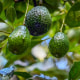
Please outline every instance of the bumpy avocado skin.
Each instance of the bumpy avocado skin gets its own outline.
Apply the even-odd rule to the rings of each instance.
[[[14,54],[18,54],[16,55],[23,53],[30,45],[30,35],[28,29],[27,30],[26,26],[20,25],[22,26],[18,26],[10,35],[8,39],[8,49]]]
[[[30,34],[34,36],[38,36],[43,34],[47,32],[49,29],[51,25],[51,17],[49,12],[47,8],[43,6],[37,6],[35,7],[27,13],[26,17],[25,24],[28,28],[30,32]]]
[[[60,32],[56,33],[55,35],[51,40],[49,44],[49,49],[52,55],[56,57],[57,58],[63,57],[67,52],[69,48],[69,41],[67,37],[64,33]]]

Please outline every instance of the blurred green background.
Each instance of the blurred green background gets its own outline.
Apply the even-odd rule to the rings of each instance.
[[[16,67],[15,71],[22,72],[26,72],[33,76],[30,78],[26,77],[26,78],[22,75],[24,77],[18,76],[14,76],[10,79],[13,80],[68,80],[68,76],[69,78],[69,71],[70,71],[72,66],[74,62],[80,61],[80,0],[0,0],[0,69],[2,69],[9,66],[13,65]],[[27,51],[21,55],[15,55],[10,52],[7,47],[7,43],[8,37],[10,34],[17,26],[22,25],[23,25],[25,16],[26,10],[28,7],[28,11],[27,12],[33,8],[33,7],[41,5],[39,6],[46,6],[49,11],[51,15],[52,21],[52,23],[50,29],[46,34],[39,36],[34,36],[30,35],[31,39],[31,47],[29,47]],[[68,51],[64,57],[60,58],[55,58],[54,55],[53,57],[49,51],[48,46],[51,39],[55,34],[61,30],[62,27],[62,32],[63,32],[68,36],[70,43],[69,51]],[[8,18],[12,19],[9,22],[6,16],[6,11],[9,7],[13,7],[14,9],[15,10],[9,13],[11,14],[16,12],[16,15],[13,14],[13,16],[8,15]],[[75,77],[75,73],[77,75],[75,78],[69,79],[70,80],[78,80],[80,79],[79,76],[80,73],[76,73],[80,68],[77,68],[78,70],[75,70],[74,74],[72,72],[71,76],[73,74]],[[80,65],[78,66],[79,67]]]

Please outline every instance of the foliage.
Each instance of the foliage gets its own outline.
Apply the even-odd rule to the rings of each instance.
[[[8,60],[8,61],[4,67],[1,67],[1,64],[0,66],[1,68],[8,67],[11,65],[13,65],[17,68],[14,73],[15,74],[22,80],[25,78],[28,79],[32,79],[31,77],[36,74],[38,74],[42,73],[50,76],[51,73],[51,75],[51,77],[57,76],[59,80],[64,80],[67,76],[67,79],[72,80],[76,80],[80,79],[80,74],[79,76],[80,68],[80,18],[80,0],[0,0],[0,50],[1,56]],[[15,55],[10,52],[7,47],[8,43],[8,38],[10,34],[14,31],[17,26],[24,25],[26,16],[29,11],[33,8],[35,7],[33,6],[45,6],[49,11],[52,19],[52,23],[50,28],[47,33],[44,34],[39,36],[34,36],[30,35],[31,41],[31,45],[26,51],[19,55]],[[52,67],[51,71],[50,70],[48,71],[44,71],[46,68],[41,71],[36,69],[32,71],[31,70],[29,74],[28,71],[27,64],[25,67],[21,65],[22,66],[17,66],[17,65],[13,63],[18,60],[25,61],[27,60],[29,63],[28,62],[28,67],[32,69],[30,66],[34,64],[37,64],[38,66],[38,62],[41,62],[42,60],[37,58],[31,54],[32,49],[37,45],[43,46],[45,50],[44,49],[44,54],[46,51],[46,55],[45,58],[43,62],[45,63],[46,62],[45,60],[50,58],[51,57],[53,58],[53,62],[55,65],[55,66],[57,65],[57,61],[61,61],[59,60],[63,58],[58,58],[58,59],[51,55],[48,49],[48,46],[51,39],[57,32],[62,32],[66,34],[67,35],[70,42],[70,46],[68,51],[64,57],[64,58],[66,57],[68,59],[69,63],[69,69],[71,70],[66,71],[62,70],[63,74],[62,73],[60,77],[61,70],[56,69],[58,68],[53,69],[53,67]],[[62,78],[65,72],[66,76],[66,77],[63,79]],[[42,66],[44,68],[43,63],[40,63]],[[52,72],[51,72],[52,70],[53,72],[55,74],[52,74]],[[68,54],[71,52],[73,54]],[[4,25],[1,24],[5,23],[4,24]],[[39,50],[38,53],[40,52]],[[40,66],[39,68],[41,69]],[[72,65],[72,69],[71,67]],[[69,73],[69,77],[68,75]],[[24,78],[22,78],[23,76]],[[49,38],[46,38],[47,37]],[[64,63],[64,60],[63,61]],[[58,75],[55,75],[56,74]]]
[[[74,62],[74,64],[71,69],[69,73],[69,80],[73,80],[77,79],[80,75],[79,73],[80,73],[79,69],[80,67],[80,62]]]

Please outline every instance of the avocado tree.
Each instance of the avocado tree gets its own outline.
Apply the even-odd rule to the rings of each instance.
[[[1,60],[0,69],[0,80],[45,80],[79,80],[80,78],[80,33],[80,9],[80,0],[0,0],[0,62]],[[36,55],[34,54],[37,53]]]

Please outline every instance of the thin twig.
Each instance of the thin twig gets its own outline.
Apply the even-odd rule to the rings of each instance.
[[[45,41],[51,38],[48,38],[43,40],[39,39],[35,39],[31,41]]]
[[[62,24],[60,30],[61,33],[64,25],[64,20],[63,18]]]
[[[23,23],[23,25],[25,25],[26,13],[27,15],[29,4],[29,0],[28,0],[28,4],[27,2],[26,7],[27,5],[25,15]]]
[[[39,0],[39,5],[42,5],[43,4],[43,0]]]
[[[66,55],[67,59],[72,63],[73,63],[73,61],[70,56]]]

